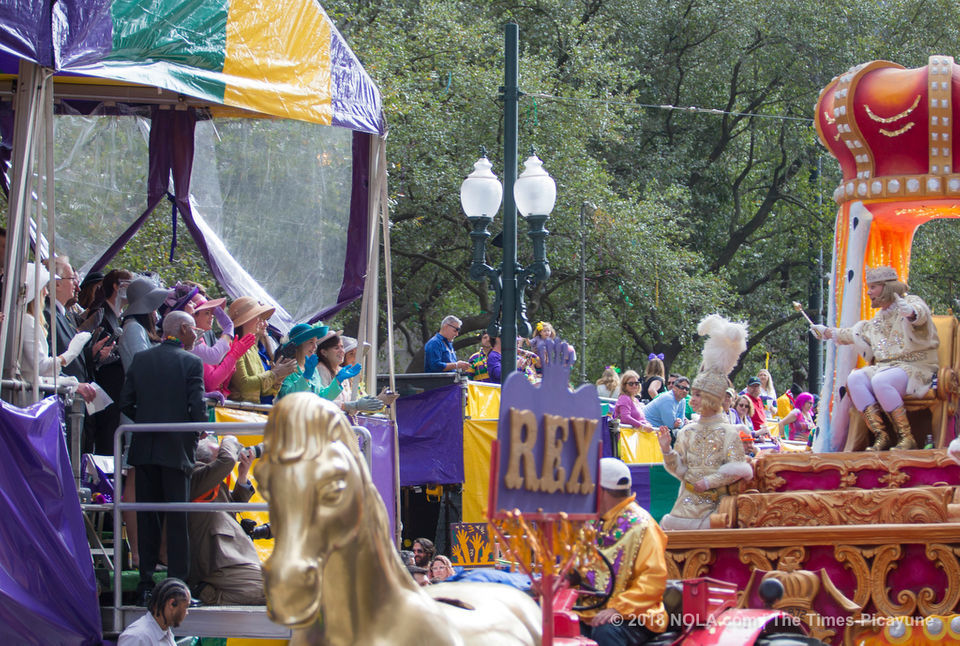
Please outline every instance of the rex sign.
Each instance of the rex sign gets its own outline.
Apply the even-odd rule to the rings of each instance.
[[[568,386],[572,353],[566,343],[548,341],[540,347],[544,378],[539,385],[531,384],[522,372],[511,373],[502,387],[498,431],[492,457],[489,517],[496,517],[518,509],[527,518],[547,517],[564,511],[573,518],[596,517],[601,409],[595,386],[586,384],[573,393]]]

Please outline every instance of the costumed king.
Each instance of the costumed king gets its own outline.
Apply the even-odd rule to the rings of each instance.
[[[600,488],[598,506],[601,518],[597,537],[600,549],[612,565],[613,582],[610,597],[602,607],[578,612],[581,622],[581,632],[603,646],[634,646],[645,643],[666,629],[668,621],[662,601],[667,579],[666,558],[666,536],[651,515],[636,503],[629,468],[617,458],[601,458],[599,470]],[[581,573],[591,585],[600,590],[608,589],[611,574],[602,563],[596,569]]]
[[[729,486],[739,480],[752,478],[753,470],[745,455],[738,428],[722,416],[722,401],[729,384],[728,374],[735,366],[739,357],[746,349],[747,329],[744,324],[731,322],[718,314],[706,316],[699,324],[697,330],[699,335],[708,337],[704,345],[702,362],[692,385],[690,405],[700,416],[698,421],[685,426],[679,431],[675,445],[671,449],[669,432],[663,428],[658,433],[666,470],[681,481],[678,498],[670,513],[661,519],[660,524],[664,529],[673,530],[708,528],[711,514],[717,510],[721,497],[729,493]]]
[[[907,293],[908,286],[899,280],[895,269],[887,265],[867,270],[865,276],[871,306],[880,309],[871,319],[860,321],[850,328],[835,328],[814,324],[810,330],[820,339],[833,339],[837,344],[846,345],[853,344],[860,355],[873,364],[851,372],[847,379],[847,389],[853,404],[861,413],[875,441],[867,450],[880,451],[890,448],[890,440],[885,427],[882,410],[889,416],[898,441],[893,449],[914,449],[917,445],[910,428],[902,396],[923,397],[931,387],[933,376],[937,373],[939,338],[929,308],[921,298]]]

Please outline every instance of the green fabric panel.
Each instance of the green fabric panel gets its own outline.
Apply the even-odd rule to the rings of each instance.
[[[675,477],[668,473],[662,464],[651,464],[649,469],[651,503],[648,511],[658,521],[671,510],[677,498],[679,487],[679,482]]]
[[[221,73],[225,61],[226,31],[229,0],[114,0],[111,7],[113,27],[112,52],[106,57],[106,61],[143,62],[166,62],[159,74],[168,74],[176,80],[174,87],[186,85],[198,87],[200,94],[222,100],[225,89],[224,83],[208,72]],[[144,82],[148,82],[159,70],[146,71]],[[153,84],[163,87],[171,87],[158,79],[153,79]]]

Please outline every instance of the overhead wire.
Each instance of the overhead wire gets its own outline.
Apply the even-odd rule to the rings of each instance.
[[[759,118],[812,123],[814,119],[802,117],[733,111],[728,111],[715,108],[706,108],[695,106],[677,106],[670,104],[652,104],[611,99],[580,97],[563,97],[541,92],[525,92],[523,96],[548,100],[573,103],[617,105],[636,108],[668,110],[719,115],[727,115],[744,117]]]

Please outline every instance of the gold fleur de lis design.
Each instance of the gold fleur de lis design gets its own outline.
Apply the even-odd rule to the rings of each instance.
[[[827,124],[831,125],[835,123],[836,119],[830,115],[828,111],[825,110],[823,113],[824,117],[824,121],[825,120]]]
[[[909,115],[913,110],[917,108],[921,100],[921,96],[917,95],[912,105],[901,113],[888,117],[880,117],[874,113],[868,104],[864,104],[865,111],[871,120],[885,124],[892,123],[901,119]],[[896,135],[887,135],[891,137]]]

